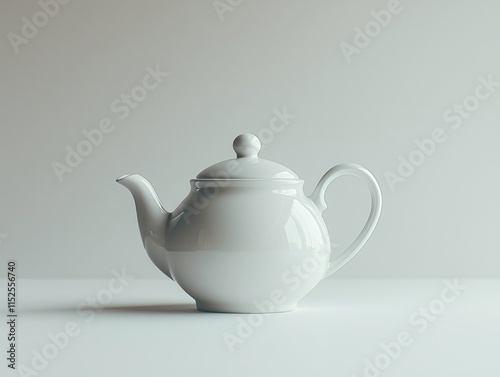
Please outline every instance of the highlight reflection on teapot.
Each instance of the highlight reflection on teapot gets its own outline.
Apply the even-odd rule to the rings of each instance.
[[[308,196],[303,191],[304,181],[286,166],[258,157],[261,145],[257,137],[247,133],[238,136],[232,144],[237,158],[215,164],[205,169],[190,181],[191,191],[173,212],[166,211],[151,184],[142,176],[136,174],[119,177],[117,182],[129,189],[134,198],[142,241],[151,260],[162,272],[175,281],[196,301],[199,311],[245,313],[282,312],[294,310],[298,302],[321,280],[329,276],[343,266],[361,249],[372,233],[379,219],[382,203],[380,188],[376,180],[368,170],[357,164],[340,164],[330,169],[320,180],[312,194]],[[358,176],[367,184],[371,195],[371,209],[366,224],[352,244],[338,256],[331,257],[331,244],[326,225],[321,215],[327,206],[324,199],[325,191],[333,180],[345,174]]]

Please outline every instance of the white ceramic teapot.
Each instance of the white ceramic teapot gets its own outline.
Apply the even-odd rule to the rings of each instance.
[[[118,177],[117,182],[129,189],[135,201],[140,231],[144,246],[153,263],[164,273],[179,284],[196,302],[197,310],[219,312],[262,313],[292,311],[300,300],[322,279],[326,278],[345,264],[360,250],[372,233],[380,216],[382,199],[379,185],[371,173],[361,166],[354,164],[341,164],[332,168],[323,176],[310,196],[303,194],[303,181],[291,170],[280,164],[257,157],[261,147],[259,139],[251,134],[242,134],[235,139],[233,145],[237,158],[215,164],[202,171],[191,183],[191,192],[171,214],[165,210],[151,184],[139,174]],[[371,194],[371,210],[365,226],[352,244],[338,256],[331,258],[331,245],[326,225],[321,215],[327,206],[324,199],[325,190],[334,179],[345,174],[357,175],[367,184]]]

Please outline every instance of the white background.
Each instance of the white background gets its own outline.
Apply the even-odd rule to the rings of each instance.
[[[373,13],[388,9],[386,1],[244,1],[219,17],[211,1],[107,0],[72,1],[62,6],[16,51],[8,37],[21,34],[25,18],[32,21],[42,8],[36,1],[0,1],[0,277],[5,278],[7,259],[18,260],[18,363],[32,368],[33,355],[51,346],[50,334],[59,334],[69,322],[76,322],[82,331],[41,370],[39,376],[123,375],[174,376],[367,376],[363,367],[383,352],[382,343],[390,342],[403,330],[411,333],[415,342],[390,363],[382,376],[498,376],[498,281],[469,278],[499,278],[500,252],[499,140],[500,88],[496,88],[456,130],[442,118],[446,111],[475,93],[479,77],[500,82],[498,1],[401,0],[398,13],[365,46],[346,58],[340,46],[353,45],[357,30],[373,24]],[[241,315],[196,313],[193,300],[155,268],[142,249],[131,195],[114,180],[125,173],[139,173],[151,180],[167,209],[173,210],[189,191],[188,181],[208,165],[233,157],[232,140],[243,131],[267,136],[274,111],[285,109],[297,117],[265,141],[261,157],[284,163],[305,180],[308,194],[326,170],[340,162],[357,162],[372,171],[381,184],[384,201],[382,216],[375,233],[357,257],[305,297],[295,312],[271,316],[232,353],[223,340],[224,332],[236,333]],[[328,190],[325,218],[339,252],[347,247],[362,227],[369,210],[369,193],[360,181],[345,176]],[[65,163],[67,146],[74,149],[103,118],[111,119],[115,128],[70,172],[58,179],[53,169],[54,162]],[[398,172],[400,155],[407,159],[416,150],[415,139],[427,139],[439,127],[448,138],[392,191],[385,175]],[[123,120],[110,106],[140,84],[149,67],[171,73]],[[444,276],[468,286],[453,303],[440,307]],[[412,314],[430,306],[440,313],[420,335],[408,320]],[[125,271],[136,278],[103,304],[115,271]],[[89,324],[76,308],[90,308],[91,299],[98,300],[95,319]],[[2,292],[1,350],[6,349],[5,296]],[[1,291],[5,292],[6,279],[0,279]],[[7,368],[2,356],[1,375]]]
[[[162,277],[145,256],[138,233],[131,195],[113,181],[124,173],[141,173],[153,183],[168,210],[173,210],[189,191],[188,181],[209,164],[233,157],[231,142],[241,132],[265,133],[275,109],[285,109],[297,117],[267,142],[261,156],[287,165],[304,179],[309,194],[325,170],[340,162],[358,162],[373,172],[383,188],[384,206],[379,226],[362,252],[336,275],[340,277],[435,277],[440,276],[497,277],[500,259],[498,174],[500,91],[492,94],[454,131],[442,118],[445,111],[474,93],[480,76],[500,81],[498,3],[494,1],[400,1],[399,11],[368,45],[346,59],[340,47],[342,42],[354,45],[355,27],[363,29],[373,18],[370,12],[388,9],[385,1],[245,1],[219,17],[211,1],[74,1],[65,5],[26,43],[14,50],[7,33],[22,35],[23,16],[30,20],[42,8],[34,1],[2,2],[0,11],[1,91],[1,123],[0,154],[2,183],[0,191],[2,254],[18,260],[23,277],[108,277],[112,268],[125,266],[134,274],[145,277]],[[354,238],[367,217],[369,194],[357,178],[343,178],[328,191],[329,210],[324,214],[334,242],[343,250]],[[406,158],[416,149],[414,139],[427,139],[437,126],[445,131],[448,139],[392,192],[383,174],[397,171],[400,154]],[[65,164],[67,146],[74,148],[85,138],[81,131],[96,128],[103,117],[112,119],[115,128],[72,172],[63,174],[61,183],[51,166],[55,161]],[[147,68],[158,66],[170,75],[123,121],[109,106],[142,82]]]

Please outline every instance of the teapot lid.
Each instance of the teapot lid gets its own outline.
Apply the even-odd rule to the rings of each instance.
[[[296,180],[300,178],[290,169],[278,163],[272,161],[259,158],[258,155],[262,145],[257,136],[249,133],[245,133],[237,136],[233,143],[233,148],[237,157],[233,159],[223,161],[215,164],[205,169],[198,174],[196,178],[201,180],[206,179],[257,179],[280,180]]]

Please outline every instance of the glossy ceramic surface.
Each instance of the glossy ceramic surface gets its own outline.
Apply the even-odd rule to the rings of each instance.
[[[138,174],[122,176],[116,181],[130,190],[135,200],[140,231],[145,248],[153,263],[163,272],[175,281],[196,301],[198,309],[204,311],[253,313],[289,311],[295,309],[298,301],[320,281],[340,268],[358,252],[373,232],[381,212],[381,195],[379,186],[370,172],[357,164],[340,164],[331,169],[322,177],[312,195],[306,196],[303,191],[303,181],[292,171],[283,165],[259,158],[260,142],[253,134],[243,134],[236,138],[233,144],[237,157],[208,167],[192,180],[190,193],[171,214],[165,210],[151,184]],[[363,229],[352,245],[337,257],[331,259],[331,247],[326,225],[321,215],[326,207],[324,197],[326,189],[334,179],[346,173],[360,177],[368,186],[372,199],[370,215]]]

